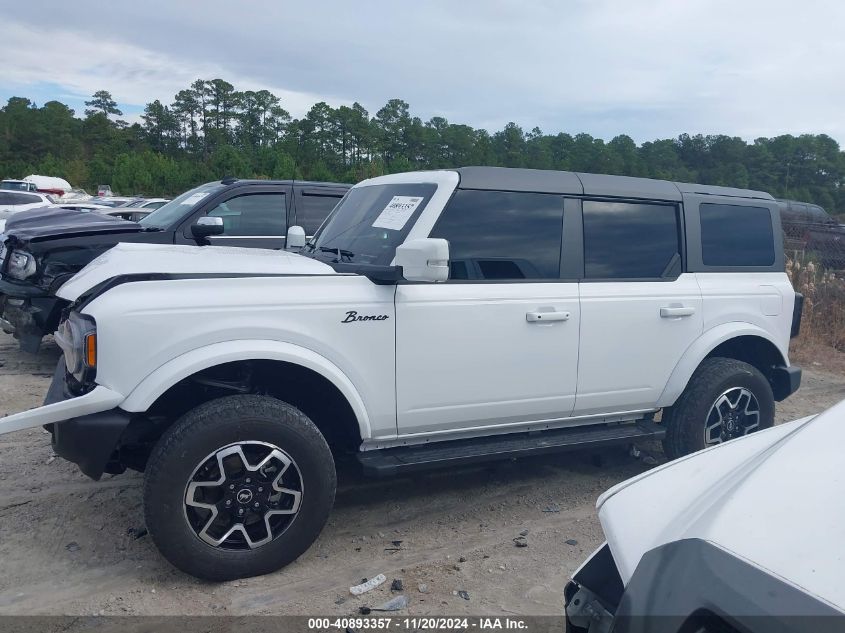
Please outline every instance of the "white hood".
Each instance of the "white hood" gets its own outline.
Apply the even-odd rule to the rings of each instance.
[[[284,251],[248,248],[121,243],[96,258],[61,287],[57,293],[59,297],[72,301],[91,288],[108,279],[121,275],[154,273],[190,274],[195,273],[274,274],[309,275],[334,274],[334,270],[328,265],[306,257]]]
[[[643,554],[663,544],[687,538],[706,540],[842,609],[845,604],[845,505],[841,502],[845,484],[845,464],[841,455],[845,438],[845,400],[824,413],[785,424],[692,455],[615,486],[597,500],[600,519],[623,582],[627,584]]]

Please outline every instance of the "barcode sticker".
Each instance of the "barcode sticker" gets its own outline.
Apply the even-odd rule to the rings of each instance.
[[[413,213],[423,201],[423,197],[411,196],[394,196],[372,224],[373,227],[394,230],[401,230]]]

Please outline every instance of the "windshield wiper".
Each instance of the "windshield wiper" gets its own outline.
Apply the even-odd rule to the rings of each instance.
[[[336,262],[341,263],[344,257],[350,260],[356,255],[349,251],[341,249],[337,246],[336,248],[323,246],[318,249],[322,252],[327,252],[336,254]]]

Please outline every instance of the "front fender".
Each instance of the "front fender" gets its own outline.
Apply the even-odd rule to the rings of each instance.
[[[324,357],[309,349],[288,343],[271,340],[235,340],[213,344],[189,351],[167,362],[145,377],[131,392],[119,407],[128,412],[145,412],[167,390],[181,380],[208,368],[230,362],[248,360],[271,360],[289,362],[315,371],[336,386],[349,403],[356,417],[362,439],[371,438],[371,426],[363,400],[352,382],[336,365]]]
[[[756,325],[745,322],[732,322],[722,324],[704,332],[685,352],[675,367],[656,405],[659,408],[671,406],[683,392],[691,377],[696,369],[712,350],[725,341],[742,336],[755,336],[766,340],[775,346],[784,358],[788,358],[788,350],[770,335],[767,331]]]

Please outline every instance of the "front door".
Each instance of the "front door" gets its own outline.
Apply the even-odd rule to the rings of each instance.
[[[564,207],[563,196],[546,194],[458,190],[430,234],[450,241],[450,280],[443,284],[403,283],[396,288],[396,377],[398,430],[400,435],[522,425],[527,422],[556,421],[569,416],[575,403],[580,314],[577,282],[561,280],[561,247]]]
[[[208,237],[204,242],[211,245],[279,249],[284,248],[288,223],[288,209],[290,205],[291,189],[290,185],[263,184],[259,185],[248,183],[227,188],[224,192],[201,200],[173,236],[175,242],[196,245],[197,241],[192,234],[191,227],[200,217],[208,215],[223,218],[224,234]],[[202,192],[193,195],[205,198]]]

